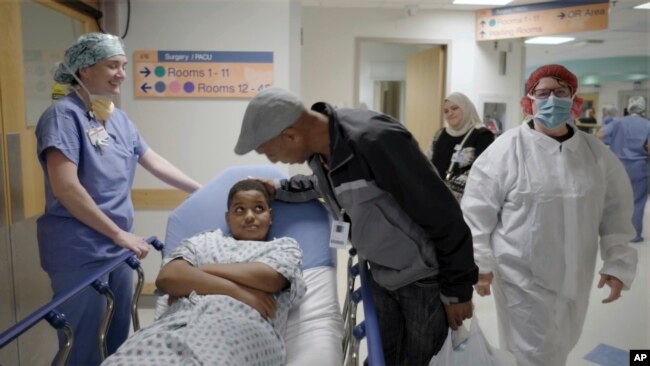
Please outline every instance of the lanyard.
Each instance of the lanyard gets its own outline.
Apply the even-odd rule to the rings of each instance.
[[[458,147],[458,149],[452,154],[450,164],[448,169],[446,173],[446,179],[448,180],[452,177],[452,173],[454,168],[457,163],[457,159],[456,158],[457,156],[463,148],[469,136],[470,136],[474,129],[474,127],[472,127],[466,134],[465,136]]]

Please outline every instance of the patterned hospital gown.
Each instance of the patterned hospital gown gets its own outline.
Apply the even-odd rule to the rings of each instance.
[[[296,241],[286,237],[266,242],[252,241],[239,241],[223,235],[220,230],[204,232],[184,241],[162,264],[181,258],[195,266],[217,263],[261,262],[270,266],[285,277],[291,284],[289,288],[275,295],[277,302],[277,310],[274,318],[266,320],[252,307],[226,295],[199,295],[194,292],[187,297],[178,300],[153,324],[137,332],[101,365],[217,365],[221,366],[266,365],[284,365],[286,361],[286,350],[283,337],[290,307],[301,299],[307,290],[302,277],[302,252]]]

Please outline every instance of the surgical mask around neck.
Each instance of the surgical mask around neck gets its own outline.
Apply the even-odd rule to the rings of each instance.
[[[537,108],[537,113],[534,115],[534,119],[542,124],[547,130],[554,130],[571,121],[571,109],[573,102],[573,98],[558,98],[551,94],[548,99],[533,99]]]
[[[64,63],[62,63],[71,74],[81,87],[85,91],[89,98],[91,103],[90,110],[94,115],[96,119],[104,122],[108,120],[115,108],[112,98],[110,96],[95,94],[91,94],[90,92],[83,82],[77,77],[75,73],[71,72],[70,68]]]
[[[112,100],[110,97],[103,95],[90,95],[91,103],[91,109],[97,119],[105,122],[109,119],[115,108]]]

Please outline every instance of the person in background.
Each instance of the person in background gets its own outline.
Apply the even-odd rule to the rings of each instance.
[[[650,187],[649,181],[650,139],[650,121],[644,117],[646,109],[645,99],[641,96],[634,96],[629,99],[627,108],[630,114],[624,117],[600,130],[597,136],[607,144],[623,164],[631,182],[634,195],[634,212],[632,216],[632,223],[636,231],[636,235],[630,242],[637,243],[643,241],[643,217]]]
[[[627,243],[634,233],[630,220],[632,209],[632,191],[622,164],[611,151],[594,136],[578,130],[570,124],[580,110],[581,100],[576,94],[578,84],[576,76],[561,65],[546,65],[534,70],[526,82],[526,94],[521,101],[524,112],[528,116],[520,127],[507,131],[488,147],[476,161],[470,173],[461,205],[464,216],[473,233],[475,260],[479,268],[478,295],[485,296],[494,292],[501,344],[514,354],[519,366],[558,366],[566,364],[568,354],[578,341],[583,328],[599,250],[603,260],[598,287],[610,286],[610,294],[602,303],[609,303],[618,299],[622,290],[630,287],[636,272],[637,252]]]
[[[267,239],[273,217],[270,198],[263,184],[256,180],[248,179],[235,183],[230,189],[227,201],[226,222],[230,233],[223,233],[220,229],[202,232],[182,241],[180,246],[164,259],[162,268],[156,280],[156,287],[170,295],[172,303],[167,311],[151,325],[134,334],[110,357],[101,366],[118,365],[157,366],[162,365],[281,366],[286,364],[286,348],[283,336],[290,308],[301,300],[307,290],[302,275],[302,252],[296,240],[287,237]]]
[[[602,110],[603,118],[602,117],[602,122],[603,126],[605,126],[609,124],[615,120],[618,116],[619,111],[618,110],[615,106],[611,105],[605,105]]]
[[[37,152],[45,177],[46,205],[44,213],[37,221],[37,228],[41,265],[48,274],[55,297],[70,288],[112,259],[129,250],[139,258],[144,258],[149,250],[144,238],[131,232],[134,212],[130,194],[137,163],[161,180],[190,194],[201,186],[150,148],[124,112],[113,105],[112,98],[118,95],[126,74],[125,68],[127,61],[121,39],[113,35],[100,33],[89,33],[81,36],[66,52],[54,75],[54,81],[71,86],[72,92],[56,102],[43,113],[36,128]],[[68,361],[70,365],[99,365],[98,333],[106,304],[105,298],[89,287],[60,307],[74,330],[74,343]],[[123,265],[101,280],[110,285],[115,297],[115,312],[106,337],[108,354],[113,353],[127,337],[129,331],[133,276],[132,268]],[[63,333],[59,332],[60,347],[64,341]]]
[[[597,124],[597,121],[595,117],[595,111],[592,109],[590,108],[585,111],[585,116],[579,119],[580,121],[581,122],[587,124]]]
[[[593,109],[590,108],[585,110],[584,116],[579,118],[578,121],[579,123],[576,125],[579,130],[589,133],[594,133],[594,128],[590,126],[594,126],[597,124],[597,120],[595,118],[595,113]]]
[[[456,198],[460,201],[470,169],[475,160],[495,139],[494,133],[483,125],[474,106],[467,96],[461,93],[453,92],[444,99],[443,110],[446,125],[438,131],[434,137],[429,149],[427,155]]]
[[[457,328],[472,315],[472,286],[478,279],[472,253],[471,234],[463,219],[459,205],[422,152],[412,134],[398,121],[386,115],[367,110],[341,108],[337,109],[323,102],[315,103],[309,111],[296,96],[283,89],[271,88],[258,93],[250,102],[245,113],[235,153],[242,155],[254,150],[274,163],[308,163],[314,175],[297,175],[279,182],[264,181],[271,196],[284,201],[303,201],[322,197],[334,219],[335,228],[341,242],[350,241],[361,259],[369,262],[374,296],[386,365],[428,365],[431,359],[441,348],[448,334],[448,327]]]

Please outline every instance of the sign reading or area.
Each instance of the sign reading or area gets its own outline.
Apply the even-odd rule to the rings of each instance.
[[[608,29],[608,14],[609,0],[583,0],[581,1],[559,1],[481,10],[476,12],[476,40],[480,41],[532,37],[546,35],[561,34]]]
[[[260,91],[273,85],[273,52],[194,51],[136,51],[134,55],[135,97],[152,98],[251,98]]]

